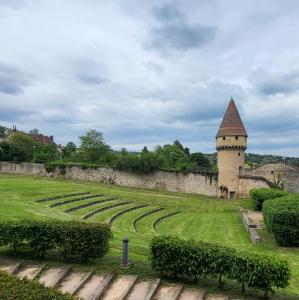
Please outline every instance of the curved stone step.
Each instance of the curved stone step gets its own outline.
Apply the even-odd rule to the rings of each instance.
[[[38,199],[34,201],[40,203],[42,202],[45,202],[54,200],[61,199],[69,197],[77,196],[82,195],[90,194],[90,192],[83,192],[79,193],[76,193],[60,195],[50,197],[42,199]]]
[[[122,202],[113,204],[108,206],[102,207],[90,212],[81,218],[85,220],[90,218],[93,217],[93,216],[103,212],[104,211],[108,210],[121,206],[126,205],[132,203],[132,201],[125,201],[127,202]]]
[[[136,226],[139,221],[147,216],[156,212],[158,212],[165,209],[166,208],[157,208],[153,209],[144,213],[141,215],[135,218],[132,222],[132,228],[136,233],[137,231]]]
[[[109,219],[108,223],[111,225],[118,217],[122,216],[122,215],[127,213],[141,208],[147,207],[150,205],[146,204],[141,204],[143,205],[139,205],[131,207],[128,208],[120,211],[115,214]]]

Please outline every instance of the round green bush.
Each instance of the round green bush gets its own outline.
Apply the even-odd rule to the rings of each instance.
[[[260,189],[254,189],[250,190],[250,196],[254,204],[254,209],[260,211],[262,210],[262,206],[264,201],[271,199],[272,200],[273,199],[287,195],[287,193],[282,190],[276,189],[262,188],[258,188]]]
[[[263,206],[263,210],[264,220],[266,227],[268,231],[273,233],[276,241],[278,245],[283,246],[299,246],[299,195],[291,194],[290,195],[283,197],[278,198],[271,201],[266,201]]]

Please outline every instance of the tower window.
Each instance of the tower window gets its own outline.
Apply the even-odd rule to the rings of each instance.
[[[235,136],[235,139],[238,140],[238,136]]]
[[[225,140],[225,136],[224,135],[223,140]]]
[[[238,156],[240,156],[240,152],[239,151]]]

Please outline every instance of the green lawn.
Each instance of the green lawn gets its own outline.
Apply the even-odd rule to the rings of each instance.
[[[132,201],[128,204],[105,210],[87,220],[89,222],[107,221],[117,212],[146,203],[148,206],[127,212],[115,220],[112,225],[114,238],[111,242],[110,252],[104,260],[95,262],[99,268],[112,265],[117,267],[121,254],[122,238],[126,236],[130,237],[130,257],[135,266],[129,272],[138,272],[150,274],[150,270],[147,259],[151,237],[155,234],[175,234],[182,238],[218,242],[226,245],[259,253],[278,256],[287,260],[291,267],[292,277],[290,285],[286,293],[299,295],[299,249],[277,247],[274,242],[272,236],[262,230],[265,241],[256,245],[252,244],[240,218],[238,207],[250,207],[250,200],[235,201],[229,200],[221,200],[216,198],[200,195],[164,192],[131,188],[120,187],[95,183],[88,183],[32,177],[0,175],[0,219],[38,218],[43,219],[80,219],[88,213],[94,210],[118,203]],[[48,205],[68,199],[80,198],[84,196],[78,196],[41,203],[34,202],[34,200],[76,192],[90,192],[90,194],[105,194],[101,197],[85,200],[81,200],[52,208]],[[66,209],[101,199],[107,199],[113,197],[118,197],[118,199],[101,203],[69,213],[62,212]],[[139,220],[136,225],[137,233],[133,230],[132,223],[137,217],[156,208],[165,208]],[[157,218],[176,211],[180,211],[180,213],[164,220],[156,225],[156,233],[153,229],[153,223]]]

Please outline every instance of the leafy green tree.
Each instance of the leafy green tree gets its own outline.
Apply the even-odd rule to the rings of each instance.
[[[92,130],[87,131],[85,135],[80,137],[79,136],[80,141],[79,154],[81,160],[85,162],[92,163],[98,163],[105,162],[105,159],[107,155],[111,152],[111,150],[110,146],[105,143],[102,133],[101,133],[96,130]]]
[[[53,144],[38,144],[35,149],[33,156],[33,162],[36,163],[45,163],[59,159],[58,158],[58,152],[56,148]]]
[[[7,141],[11,147],[11,159],[17,161],[32,161],[34,151],[37,144],[33,141],[32,137],[20,132],[16,132],[8,136]]]
[[[63,147],[62,154],[62,158],[64,159],[68,159],[73,158],[77,151],[77,146],[72,142],[68,142],[64,148]]]
[[[155,152],[161,161],[161,167],[164,169],[185,170],[187,170],[189,166],[189,161],[188,156],[185,152],[183,147],[176,141],[172,145],[168,144],[163,146],[164,147],[158,146],[157,145]]]
[[[210,166],[210,162],[203,153],[199,152],[194,153],[190,154],[190,160],[195,166],[196,167],[200,167],[209,168]]]
[[[0,125],[0,139],[3,138],[5,138],[8,134],[10,131],[10,129]]]

